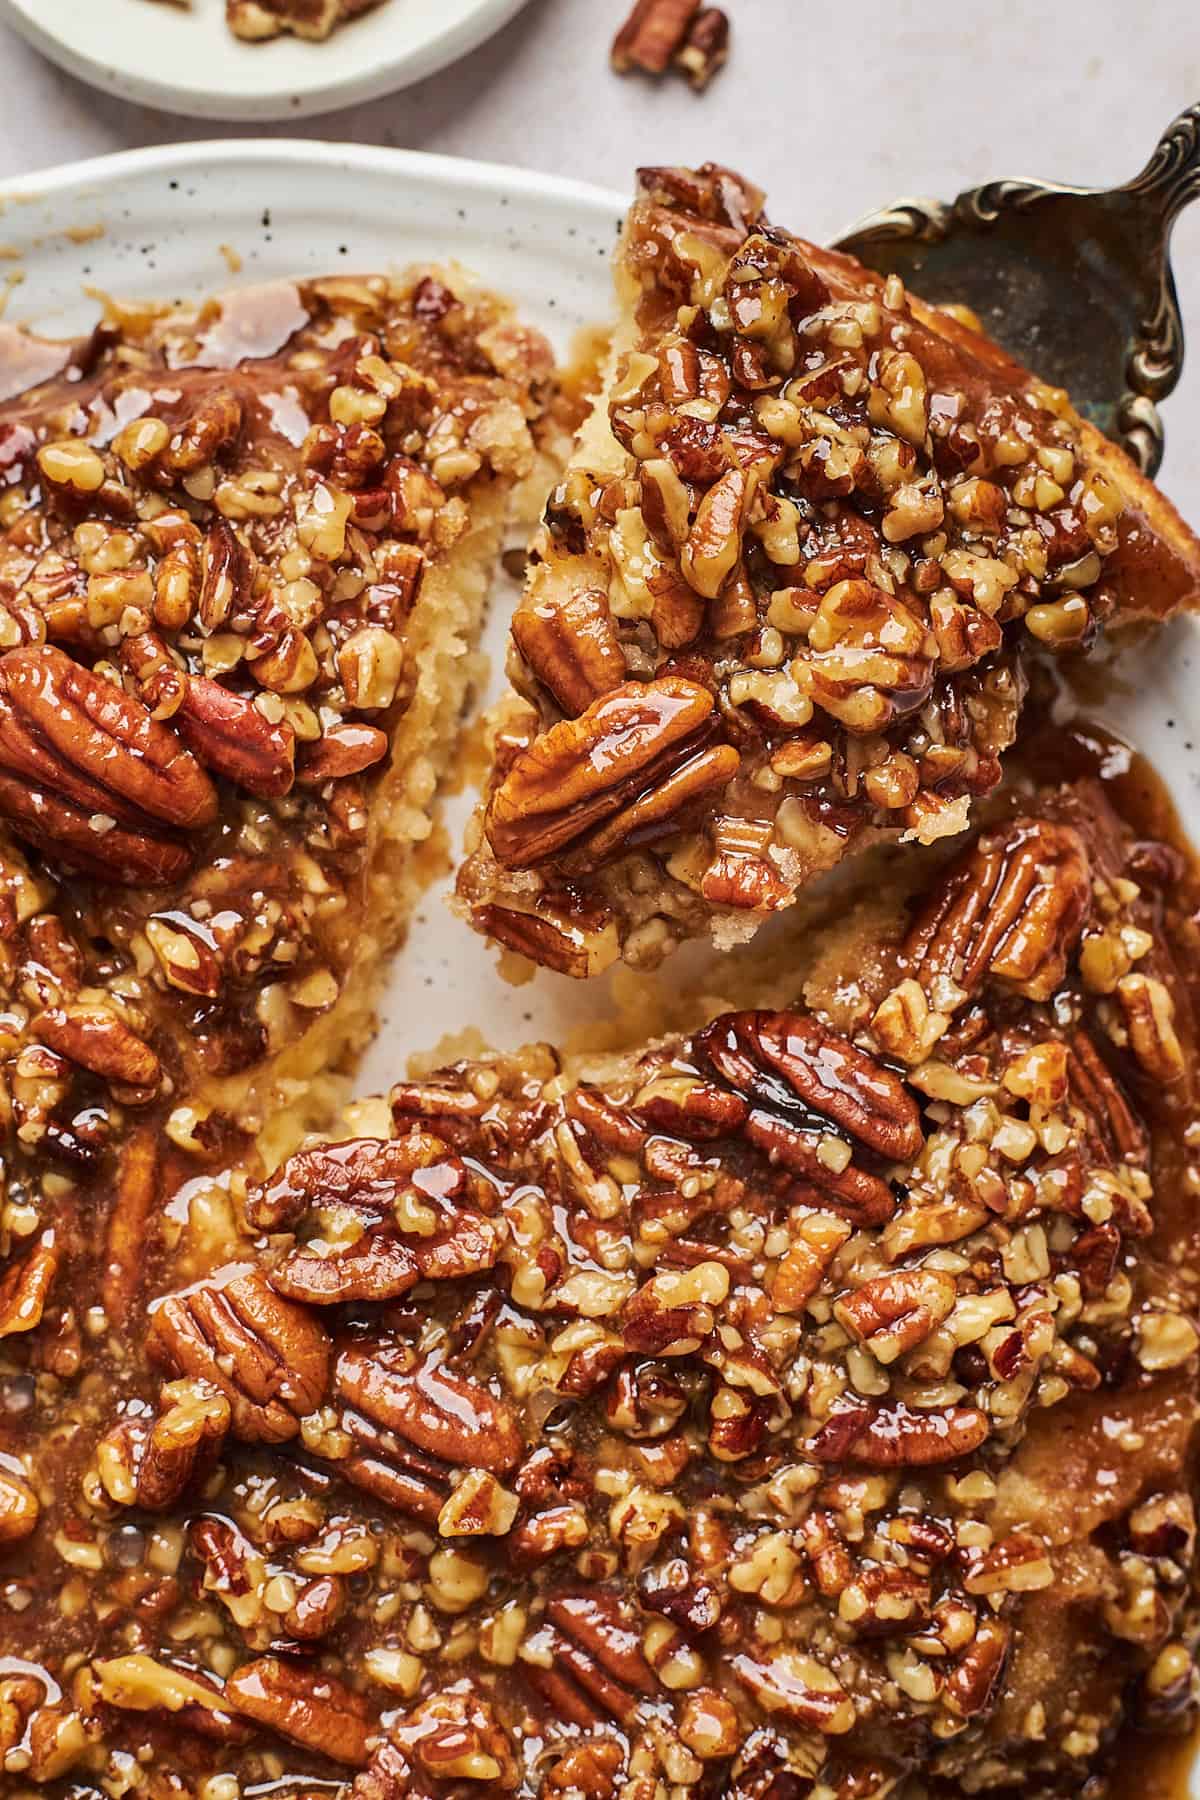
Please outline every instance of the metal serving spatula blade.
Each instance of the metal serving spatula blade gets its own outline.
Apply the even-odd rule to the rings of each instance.
[[[861,219],[836,245],[882,273],[896,273],[927,301],[965,303],[990,334],[1042,378],[1067,389],[1079,410],[1125,449],[1149,476],[1156,472],[1163,454],[1163,428],[1157,405],[1176,385],[1184,362],[1183,332],[1168,251],[1172,226],[1182,209],[1200,193],[1200,107],[1197,102],[1172,121],[1143,171],[1126,185],[1106,191],[1027,180],[996,180],[959,195],[951,204],[923,198],[905,199]]]

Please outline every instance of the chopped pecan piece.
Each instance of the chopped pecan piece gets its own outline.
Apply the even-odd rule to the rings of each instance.
[[[1139,1063],[1150,1078],[1165,1085],[1177,1084],[1184,1072],[1184,1057],[1174,1025],[1174,1005],[1170,994],[1161,980],[1136,972],[1123,977],[1117,984],[1117,997],[1125,1019],[1130,1044]]]
[[[701,93],[729,58],[730,22],[728,14],[720,7],[702,6],[689,25],[685,40],[675,54],[675,61],[687,76],[694,90]]]
[[[203,1380],[182,1380],[167,1384],[162,1390],[157,1415],[151,1423],[142,1418],[125,1419],[110,1429],[97,1446],[98,1477],[110,1498],[118,1504],[162,1512],[173,1505],[190,1487],[201,1485],[219,1456],[231,1423],[231,1404],[219,1389]]]
[[[699,0],[636,0],[632,11],[618,31],[612,45],[611,60],[615,71],[622,74],[637,69],[653,74],[663,74],[685,41],[693,18],[698,9]]]

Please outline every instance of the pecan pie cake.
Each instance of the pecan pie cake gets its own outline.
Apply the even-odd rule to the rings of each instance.
[[[1194,603],[1200,583],[1200,544],[1122,453],[966,321],[765,223],[762,195],[728,170],[646,169],[616,259],[621,321],[609,380],[534,541],[527,592],[513,623],[513,681],[532,704],[513,707],[500,732],[491,788],[459,886],[463,911],[482,932],[559,971],[588,976],[620,956],[640,967],[658,962],[681,938],[711,932],[719,944],[746,936],[818,873],[880,836],[928,841],[964,829],[973,799],[994,787],[1018,724],[1028,653],[1083,651],[1104,628]]]
[[[432,832],[430,805],[456,731],[485,593],[521,483],[535,474],[552,374],[549,348],[497,301],[453,275],[427,273],[249,289],[194,311],[118,315],[84,344],[51,346],[9,330],[0,348],[6,400],[0,410],[0,817],[12,830],[0,845],[0,907],[8,1106],[20,1144],[76,1176],[102,1163],[108,1138],[149,1119],[148,1143],[220,1133],[225,1115],[250,1128],[282,1106],[330,1115],[317,1077],[367,1032],[374,983],[425,879],[418,854]]]
[[[98,1195],[17,1151],[10,1209],[44,1208],[45,1235],[11,1266],[0,1296],[6,1455],[0,1459],[0,1738],[10,1794],[48,1783],[69,1800],[340,1796],[342,1800],[862,1800],[897,1792],[1099,1795],[1117,1725],[1177,1723],[1193,1708],[1193,1443],[1197,1418],[1194,1028],[1197,880],[1179,853],[1125,825],[1097,780],[1016,794],[913,896],[877,894],[807,944],[786,1008],[729,1012],[633,1054],[578,1068],[544,1047],[449,1068],[356,1107],[344,1141],[312,1141],[270,1172],[232,1145],[165,1146],[142,1263],[150,1305],[96,1306]],[[149,1155],[134,1132],[121,1170]]]

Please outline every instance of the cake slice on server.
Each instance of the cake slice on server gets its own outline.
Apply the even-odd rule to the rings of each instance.
[[[931,307],[852,261],[769,226],[760,192],[726,169],[644,169],[615,262],[621,313],[609,376],[532,546],[528,586],[512,625],[514,684],[532,705],[513,703],[503,723],[476,840],[458,881],[461,906],[480,931],[565,974],[591,975],[616,959],[650,967],[688,936],[742,940],[821,872],[881,837],[929,842],[965,828],[973,799],[994,787],[1018,727],[1030,653],[1079,654],[1111,626],[1193,605],[1200,582],[1200,545],[1163,496],[1069,404],[951,310]]]

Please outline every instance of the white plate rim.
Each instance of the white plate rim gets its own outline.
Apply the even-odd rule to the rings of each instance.
[[[178,14],[174,6],[135,0],[150,16],[141,35],[152,47],[175,31],[221,34],[180,43],[198,54],[203,77],[183,80],[158,72],[152,61],[132,69],[118,67],[109,55],[98,54],[71,35],[72,25],[86,18],[96,0],[0,0],[0,16],[39,52],[77,78],[118,98],[193,117],[229,121],[298,119],[375,99],[428,77],[474,50],[516,16],[529,0],[445,0],[449,15],[393,55],[386,54],[390,6],[403,6],[399,0],[344,27],[319,45],[286,38],[256,45],[241,44],[226,31],[222,10],[216,18]],[[174,69],[195,66],[196,58],[175,57]],[[61,15],[61,24],[45,17],[48,5]]]
[[[486,195],[528,198],[621,217],[629,204],[628,196],[578,178],[479,159],[392,147],[297,137],[232,137],[212,140],[192,140],[136,148],[75,160],[0,180],[0,208],[7,202],[21,204],[69,191],[111,187],[130,177],[161,174],[168,176],[199,161],[210,167],[286,162],[298,167],[315,164],[349,170],[362,169],[456,190],[468,187]]]

